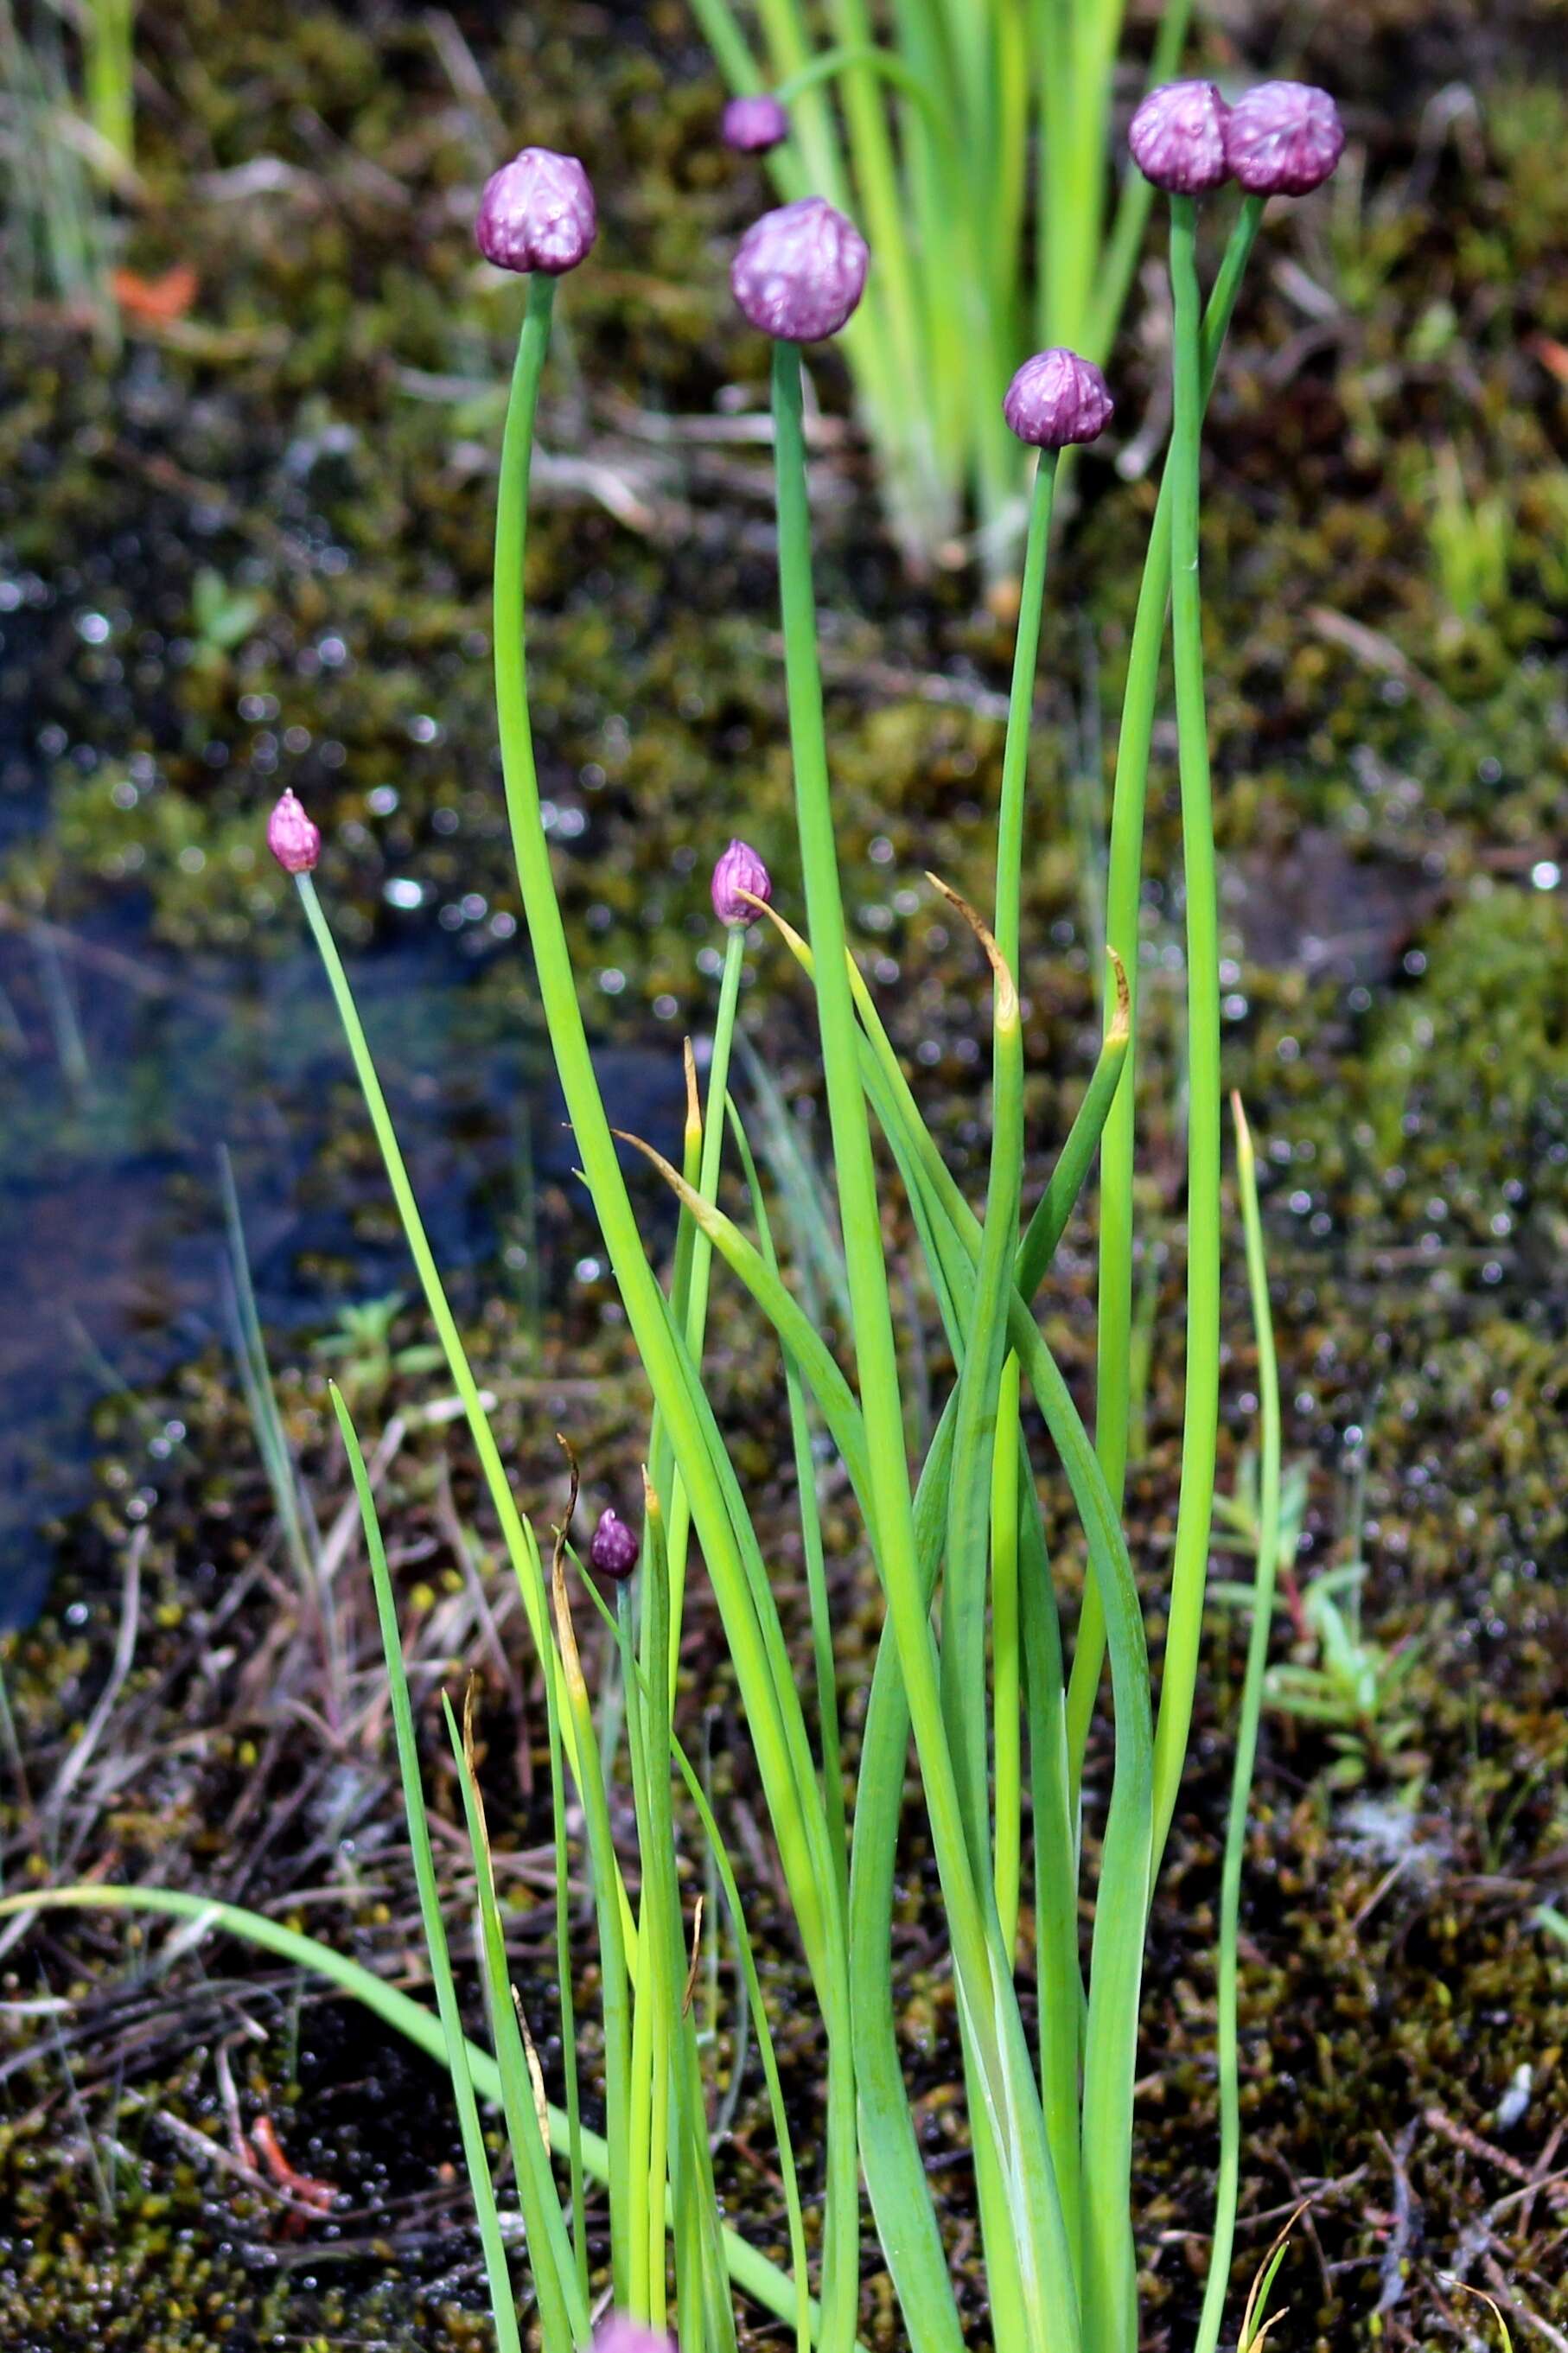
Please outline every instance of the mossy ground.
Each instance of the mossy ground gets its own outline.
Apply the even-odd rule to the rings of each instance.
[[[1282,58],[1268,11],[1215,64],[1266,61],[1333,84],[1352,128],[1352,165],[1326,197],[1269,225],[1221,384],[1208,443],[1205,536],[1215,773],[1233,969],[1226,974],[1226,1078],[1244,1092],[1263,1154],[1290,1449],[1310,1464],[1300,1576],[1344,1557],[1358,1483],[1368,1632],[1415,1649],[1400,1703],[1415,1728],[1391,1755],[1363,1725],[1359,1785],[1323,1731],[1269,1714],[1246,1884],[1245,2206],[1238,2288],[1287,2211],[1318,2193],[1282,2284],[1294,2343],[1448,2345],[1485,2312],[1447,2284],[1458,2276],[1505,2298],[1517,2342],[1568,2324],[1568,1950],[1534,1922],[1568,1882],[1566,102],[1542,69],[1552,12],[1520,10],[1500,35],[1457,5],[1368,11],[1366,40]],[[291,782],[326,825],[322,891],[345,939],[374,956],[438,927],[466,944],[476,1055],[512,1029],[539,1052],[497,789],[485,630],[490,472],[515,291],[485,281],[465,228],[502,134],[413,11],[142,11],[145,203],[128,218],[125,265],[146,277],[189,263],[200,293],[95,364],[78,325],[37,310],[12,323],[0,370],[0,533],[37,714],[58,759],[48,829],[12,844],[7,893],[63,927],[133,896],[148,950],[205,973],[238,954],[263,967],[298,946],[294,911],[259,849],[260,815]],[[713,145],[715,88],[667,1],[462,21],[510,130],[596,160],[605,232],[574,280],[544,418],[546,448],[593,456],[613,514],[566,461],[544,469],[531,548],[535,712],[568,918],[615,1046],[649,1091],[712,1002],[705,870],[738,826],[793,894],[764,456],[705,445],[671,452],[658,423],[758,403],[762,354],[733,331],[722,289],[725,240],[761,195]],[[340,2006],[226,1945],[170,1960],[164,1934],[53,1919],[0,1955],[11,2047],[0,2052],[0,2337],[26,2352],[483,2344],[456,2137],[438,2080]],[[353,1673],[334,1695],[298,1621],[253,1436],[216,1349],[100,1411],[98,1496],[60,1535],[57,1609],[5,1661],[26,1791],[4,1801],[7,1883],[67,1870],[209,1889],[421,1973],[365,1603],[342,1578]],[[852,440],[821,459],[821,592],[837,803],[854,922],[957,1167],[973,1186],[984,1149],[981,978],[919,882],[931,866],[984,899],[1007,632],[968,575],[900,580]],[[1056,565],[1023,961],[1042,1167],[1093,1050],[1098,824],[1150,486],[1081,469]],[[1214,2146],[1212,1915],[1241,1635],[1215,1612],[1173,1849],[1155,1907],[1140,2109],[1138,2203],[1151,2343],[1190,2342],[1208,2227]],[[487,1788],[504,1831],[519,1978],[538,2021],[550,2009],[550,1905],[537,1711],[518,1622],[488,1642],[464,1556],[487,1565],[489,1525],[429,1375],[360,1366],[358,1410],[407,1423],[383,1489],[423,1696],[478,1654],[486,1679]],[[542,1152],[529,1282],[481,1259],[459,1286],[521,1493],[542,1525],[560,1502],[554,1430],[571,1434],[595,1499],[630,1504],[644,1409],[566,1164]],[[1152,1332],[1131,1516],[1156,1632],[1180,1428],[1180,902],[1173,744],[1151,786],[1142,1205]],[[910,1830],[899,1984],[921,2127],[967,2277],[975,2257],[938,1911]],[[796,1570],[775,1366],[721,1285],[714,1389],[783,1582]],[[329,1283],[378,1248],[396,1259],[372,1148],[345,1076],[307,1185],[342,1225],[301,1271]],[[794,1947],[759,1857],[752,1930],[777,1992],[783,2063],[806,2147],[816,2127],[818,2048]],[[224,2083],[350,2201],[328,2226],[205,2153],[229,2150]],[[732,1694],[695,1600],[685,1702],[742,1833],[756,1796]],[[328,1536],[344,1500],[323,1364],[300,1337],[279,1348],[284,1413]],[[852,1730],[878,1613],[843,1500],[829,1507],[844,1700]],[[794,1098],[814,1092],[799,989],[763,942],[747,1018]],[[765,2243],[782,2236],[761,2103],[749,2094],[721,2164],[732,2213]],[[1069,1235],[1049,1335],[1087,1401],[1092,1363],[1091,1235]],[[47,1794],[110,1674],[130,1564],[139,1580],[138,1641],[107,1725],[68,1804]],[[1159,397],[1157,269],[1115,368],[1128,435]],[[1226,1479],[1252,1430],[1245,1303],[1227,1321]],[[333,1070],[330,1011],[296,994],[299,1053]],[[898,2338],[868,2252],[866,2330]],[[1069,1593],[1078,1574],[1065,1504],[1047,1487]],[[428,1766],[437,1811],[458,1813],[438,1741]],[[431,1173],[462,1187],[460,1125]]]

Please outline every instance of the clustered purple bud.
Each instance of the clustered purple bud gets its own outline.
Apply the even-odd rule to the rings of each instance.
[[[790,134],[789,116],[783,103],[770,92],[742,94],[731,100],[723,111],[720,132],[725,144],[740,153],[766,153],[784,142]]]
[[[610,1506],[601,1515],[589,1546],[589,1562],[595,1570],[616,1580],[625,1580],[636,1567],[640,1548],[638,1537]]]
[[[746,842],[733,838],[714,866],[711,882],[711,897],[715,913],[724,924],[737,928],[752,922],[756,910],[742,893],[767,902],[772,896],[771,876],[760,857]]]
[[[1216,86],[1211,81],[1194,79],[1166,84],[1150,92],[1135,111],[1129,131],[1129,146],[1139,169],[1155,186],[1174,194],[1194,195],[1219,188],[1231,174],[1224,138],[1227,110]]]
[[[1051,348],[1033,355],[1016,372],[1004,400],[1004,416],[1010,429],[1026,444],[1050,450],[1095,440],[1113,414],[1114,405],[1101,370],[1095,364],[1067,348]]]
[[[736,301],[751,323],[774,339],[800,343],[828,337],[840,330],[858,304],[865,284],[868,258],[866,243],[847,217],[822,198],[810,196],[764,214],[743,237],[732,261],[730,280]]]
[[[578,267],[592,248],[597,234],[596,206],[592,187],[582,164],[575,158],[542,148],[525,148],[490,176],[483,191],[475,226],[476,241],[483,257],[497,267],[515,272],[559,275]]]
[[[622,2315],[612,2315],[600,2327],[594,2337],[592,2353],[674,2353],[668,2334],[651,2329]]]
[[[1333,99],[1322,89],[1294,81],[1268,81],[1249,89],[1231,107],[1224,126],[1225,156],[1230,171],[1245,192],[1259,195],[1304,195],[1319,186],[1333,173],[1345,145],[1345,132]]]
[[[295,876],[314,870],[321,849],[321,834],[291,788],[284,791],[272,810],[266,828],[268,849],[285,871]]]

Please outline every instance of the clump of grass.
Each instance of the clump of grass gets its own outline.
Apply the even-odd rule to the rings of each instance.
[[[600,2293],[656,2346],[673,2319],[684,2353],[734,2353],[738,2292],[789,2323],[802,2352],[853,2353],[860,2316],[863,2181],[911,2353],[958,2353],[963,2337],[949,2260],[916,2137],[891,1996],[890,1950],[906,1767],[912,1740],[926,1833],[942,1885],[992,2329],[1019,2353],[1136,2353],[1137,2253],[1131,2211],[1133,2084],[1150,1904],[1190,1731],[1215,1498],[1222,1197],[1216,902],[1202,648],[1198,509],[1201,424],[1237,285],[1269,188],[1300,190],[1338,156],[1332,106],[1320,93],[1268,85],[1231,118],[1208,84],[1157,91],[1133,122],[1143,170],[1171,195],[1173,437],[1144,570],[1111,822],[1106,1032],[1079,1113],[1026,1222],[1022,1208],[1025,1033],[1017,975],[1028,742],[1059,452],[1092,437],[1110,412],[1099,371],[1080,353],[1053,349],[1019,372],[1006,417],[1037,451],[988,917],[928,878],[974,940],[977,984],[989,991],[991,1148],[983,1205],[969,1202],[944,1160],[848,946],[816,644],[800,346],[853,317],[866,280],[866,248],[850,223],[813,201],[767,216],[751,231],[733,282],[752,322],[773,336],[771,376],[785,689],[795,791],[802,929],[774,900],[786,896],[742,842],[718,860],[713,905],[727,935],[706,1102],[690,1063],[680,1167],[637,1145],[669,1183],[679,1224],[668,1280],[650,1262],[598,1085],[542,824],[526,672],[524,585],[533,424],[558,283],[592,247],[593,194],[575,160],[527,149],[486,188],[479,242],[529,276],[503,447],[496,532],[494,655],[507,805],[530,945],[584,1178],[655,1407],[646,1451],[641,1544],[602,1521],[584,1571],[565,1511],[549,1555],[520,1507],[433,1254],[315,874],[322,839],[292,793],[273,810],[268,839],[291,875],[342,1026],[426,1305],[499,1523],[546,1694],[565,2105],[546,2100],[529,2009],[510,1981],[468,1699],[445,1719],[462,1796],[476,1890],[474,1935],[489,2053],[468,2042],[442,1912],[386,1549],[351,1409],[333,1403],[364,1528],[436,2006],[436,2019],[354,1965],[254,1915],[215,1906],[213,1923],[318,1968],[446,2062],[471,2180],[498,2347],[521,2348],[519,2284],[478,2102],[499,2100],[544,2353],[584,2348]],[[1171,605],[1188,912],[1186,1396],[1163,1668],[1156,1683],[1120,1506],[1131,1423],[1131,1109],[1142,818],[1156,678]],[[824,2127],[816,2281],[809,2279],[802,2168],[752,1952],[743,1897],[702,1781],[673,1722],[689,1538],[702,1554],[822,2031]],[[749,918],[767,916],[814,1003],[831,1143],[830,1208],[815,1206],[842,1250],[841,1356],[781,1273],[756,1155],[729,1085]],[[790,2269],[766,2263],[727,2229],[714,2188],[707,2088],[690,1994],[701,1948],[681,1869],[675,1786],[683,1786],[722,1891],[766,2080],[788,2219]],[[1279,1554],[1279,1417],[1250,1140],[1237,1119],[1243,1223],[1264,1401],[1256,1591],[1220,1914],[1221,2173],[1201,2353],[1213,2353],[1223,2317],[1238,2186],[1237,1942],[1242,1849]],[[716,1261],[779,1343],[807,1563],[813,1669],[795,1657],[749,1503],[718,1425],[702,1358]],[[834,1637],[812,1470],[824,1431],[852,1490],[886,1608],[849,1804],[836,1708]],[[1036,1318],[1068,1218],[1102,1155],[1100,1352],[1093,1440]],[[886,1167],[900,1183],[954,1370],[923,1449],[911,1413],[888,1263]],[[1033,1449],[1034,1412],[1069,1490],[1090,1571],[1068,1672]],[[1112,1771],[1092,1878],[1084,1865],[1085,1747],[1104,1662],[1113,1708]],[[1195,204],[1236,166],[1247,189],[1205,315],[1197,270]],[[584,2125],[572,1988],[591,1957],[602,2025],[598,2139]],[[592,1895],[592,1956],[574,1950],[567,1910],[569,1781]],[[576,1612],[603,1611],[618,1705],[595,1715]],[[200,1916],[197,1899],[100,1888],[89,1900]],[[590,2255],[584,2183],[606,2187],[607,2263]],[[727,1134],[746,1187],[743,1223],[720,1205]],[[1247,2312],[1243,2340],[1260,2344],[1269,2322]],[[1037,2034],[1026,2023],[1026,1970],[1035,1977]]]

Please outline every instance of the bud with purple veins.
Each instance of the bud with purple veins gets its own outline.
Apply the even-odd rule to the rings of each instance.
[[[1215,83],[1196,79],[1168,83],[1149,93],[1135,111],[1129,131],[1129,147],[1141,172],[1156,186],[1173,194],[1195,195],[1218,188],[1230,175],[1224,135],[1227,109]]]
[[[729,101],[722,113],[720,135],[727,146],[740,153],[766,153],[782,143],[789,137],[790,122],[784,105],[770,92],[741,94]]]
[[[267,839],[269,850],[285,871],[294,876],[313,871],[319,860],[322,840],[319,828],[311,821],[292,789],[285,789],[268,819]]]
[[[1012,431],[1026,444],[1050,451],[1095,440],[1113,414],[1114,406],[1102,372],[1094,363],[1066,348],[1052,348],[1033,355],[1016,372],[1003,403],[1005,421]]]
[[[640,1547],[637,1536],[611,1506],[607,1507],[601,1515],[589,1546],[589,1564],[597,1572],[618,1582],[630,1576],[637,1562]]]
[[[486,182],[475,224],[476,243],[484,258],[497,267],[515,272],[559,275],[578,267],[592,248],[598,230],[594,190],[579,160],[544,148],[525,148]]]
[[[756,221],[739,245],[731,269],[731,290],[750,323],[777,340],[803,343],[831,336],[844,325],[860,301],[869,258],[866,244],[850,221],[821,197],[809,197],[771,211]]]
[[[1331,176],[1344,149],[1345,134],[1335,101],[1327,91],[1308,84],[1283,80],[1265,82],[1247,90],[1230,110],[1224,128],[1225,153],[1231,173],[1247,194],[1301,195],[1312,191]]]
[[[771,876],[762,860],[746,842],[733,838],[714,866],[711,883],[711,896],[715,913],[726,926],[736,927],[750,923],[757,910],[742,892],[764,902],[772,900]]]

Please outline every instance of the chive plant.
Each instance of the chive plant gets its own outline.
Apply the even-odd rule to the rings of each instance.
[[[290,792],[274,809],[268,840],[298,886],[540,1658],[553,1792],[562,2102],[552,2105],[528,2000],[511,1981],[477,1770],[473,1697],[446,1710],[475,1870],[472,1926],[489,2049],[464,2036],[452,1947],[435,1876],[394,1593],[358,1436],[332,1393],[363,1525],[436,2001],[437,2016],[350,1961],[257,1915],[156,1889],[58,1890],[0,1902],[118,1904],[204,1920],[315,1968],[446,2062],[452,2079],[500,2348],[519,2347],[528,2305],[544,2353],[733,2353],[739,2302],[748,2301],[793,2330],[798,2352],[856,2353],[863,2185],[910,2353],[962,2353],[958,2301],[901,2066],[890,1948],[907,1765],[911,1740],[952,1966],[993,2344],[1009,2353],[1137,2353],[1137,2249],[1131,2204],[1132,2128],[1141,1981],[1152,1891],[1190,1729],[1215,1475],[1222,1240],[1215,841],[1202,664],[1199,556],[1200,427],[1250,246],[1268,195],[1300,192],[1333,169],[1340,129],[1324,93],[1275,83],[1226,110],[1211,84],[1153,92],[1133,120],[1139,169],[1170,196],[1173,439],[1150,536],[1117,756],[1109,900],[1107,1018],[1099,1056],[1043,1194],[1026,1219],[1023,1015],[1018,994],[1029,751],[1054,486],[1062,453],[1101,432],[1112,413],[1094,361],[1067,345],[1040,351],[1013,375],[1004,425],[1033,457],[1021,603],[996,829],[994,906],[984,916],[937,877],[930,884],[973,939],[993,1049],[991,1146],[983,1200],[967,1198],[928,1124],[847,942],[817,652],[804,429],[803,346],[849,325],[868,285],[868,248],[838,208],[820,196],[766,214],[734,259],[731,284],[750,322],[771,338],[784,688],[795,786],[799,887],[792,892],[732,839],[711,877],[726,941],[706,1100],[688,1052],[688,1111],[680,1166],[637,1144],[679,1203],[674,1264],[667,1282],[649,1264],[591,1058],[541,815],[527,690],[523,585],[534,417],[559,280],[591,249],[594,194],[576,160],[525,149],[487,187],[477,228],[482,251],[529,281],[501,459],[497,522],[494,659],[508,810],[533,960],[579,1160],[653,1399],[638,1531],[609,1504],[581,1558],[573,1537],[577,1468],[548,1562],[514,1494],[444,1290],[314,874],[321,835]],[[1173,650],[1187,916],[1186,1397],[1178,1520],[1162,1671],[1155,1681],[1123,1522],[1131,1355],[1132,1091],[1142,811],[1168,607]],[[691,1537],[703,1559],[820,2022],[824,2094],[815,2265],[805,2230],[805,2193],[743,1900],[702,1776],[679,1736],[678,1670]],[[744,1118],[728,1087],[747,942],[777,941],[778,985],[808,990],[816,1016],[847,1306],[837,1352],[784,1276]],[[1213,2353],[1225,2311],[1238,2185],[1237,1950],[1241,1862],[1279,1547],[1279,1417],[1250,1138],[1237,1111],[1247,1264],[1265,1412],[1258,1573],[1221,1900],[1219,2040],[1222,2167],[1199,2353]],[[767,2262],[723,2221],[692,1994],[701,1928],[683,1860],[717,1890],[755,2028],[787,2217],[787,2268]],[[767,1554],[725,1447],[702,1352],[715,1269],[742,1288],[777,1339],[807,1566],[811,1672],[795,1649],[768,1573]],[[816,1482],[819,1433],[836,1450],[885,1606],[849,1795]],[[1092,1440],[1040,1328],[1036,1306],[1069,1216],[1100,1160],[1100,1321]],[[891,1300],[887,1250],[892,1175],[917,1238],[954,1376],[917,1461]],[[1042,1424],[1080,1523],[1089,1570],[1070,1648],[1048,1555],[1036,1456]],[[1082,1834],[1085,1744],[1104,1661],[1111,1675],[1111,1768],[1091,1876]],[[1204,310],[1195,234],[1198,200],[1242,180],[1245,195]],[[525,2239],[526,2269],[513,2262],[478,2108],[500,2105]],[[584,2124],[573,1989],[593,1964],[602,2033],[594,2095],[603,2135]],[[623,1740],[606,1738],[577,1626],[602,1614],[625,1722]],[[570,1827],[593,1894],[587,1925],[572,1916]]]
[[[1125,0],[903,0],[883,17],[862,0],[830,0],[818,11],[797,0],[691,0],[692,13],[735,97],[722,117],[722,137],[739,153],[763,156],[783,198],[819,195],[864,223],[878,258],[877,278],[844,333],[844,351],[878,462],[889,529],[913,568],[926,567],[972,514],[990,572],[1010,573],[1024,537],[1026,481],[999,406],[1020,349],[1033,343],[1074,349],[1103,364],[1117,330],[1142,243],[1151,190],[1138,172],[1125,174],[1112,211],[1110,120]],[[1176,69],[1191,16],[1191,0],[1163,0],[1150,77],[1158,85]]]

